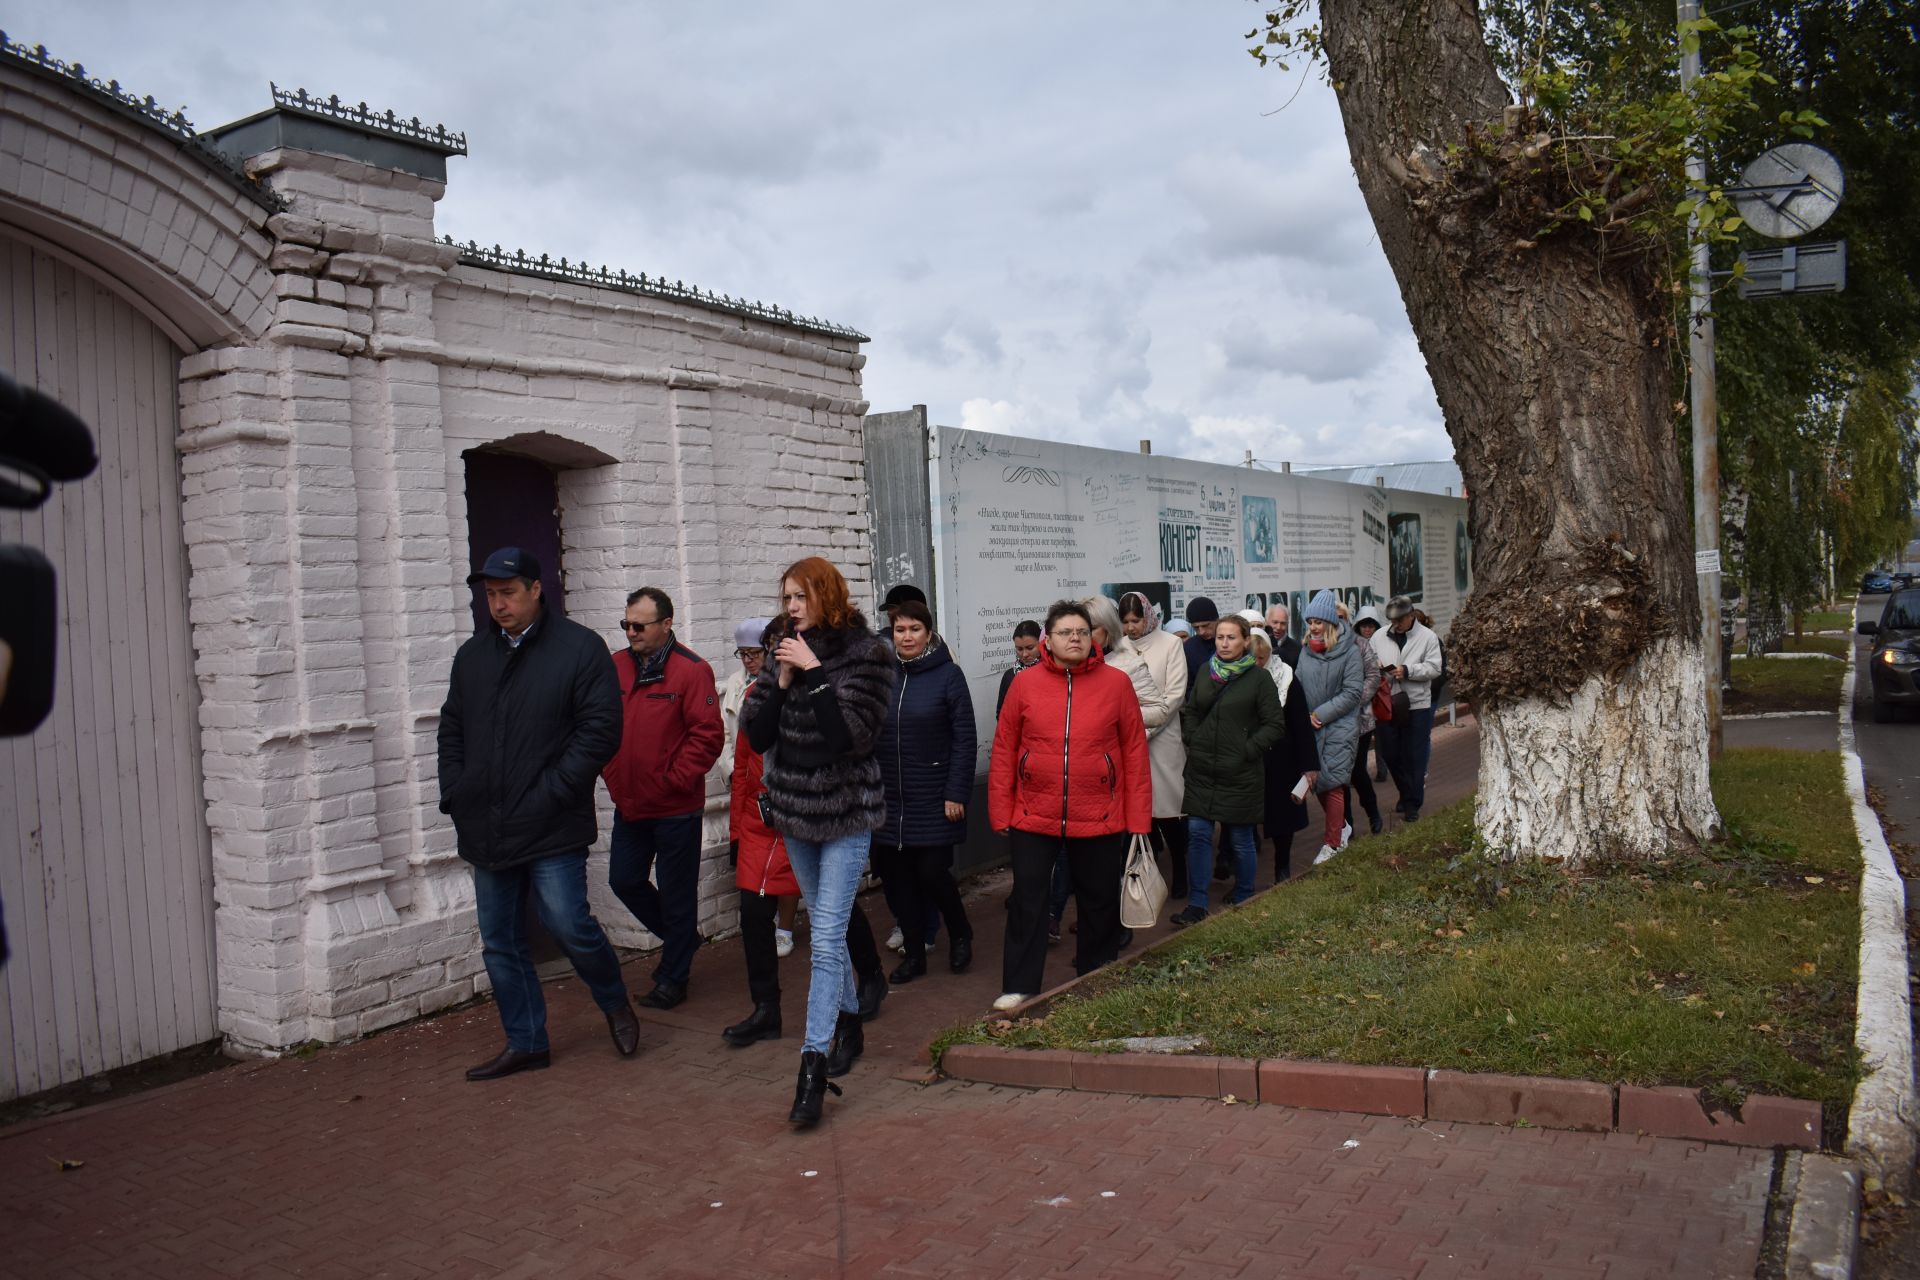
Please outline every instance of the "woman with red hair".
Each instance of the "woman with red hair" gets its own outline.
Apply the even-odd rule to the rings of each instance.
[[[741,711],[741,722],[752,748],[765,756],[762,778],[767,825],[784,838],[791,866],[808,906],[811,938],[811,975],[803,1050],[790,1122],[803,1129],[819,1122],[830,1075],[843,1073],[864,1048],[854,973],[845,944],[857,886],[867,867],[871,836],[885,821],[886,809],[875,745],[886,716],[894,679],[893,655],[850,602],[845,577],[826,559],[810,556],[791,565],[781,579],[781,603],[791,629],[773,650],[777,676],[756,681]]]

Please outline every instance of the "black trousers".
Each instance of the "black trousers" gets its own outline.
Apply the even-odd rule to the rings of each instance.
[[[1185,899],[1189,891],[1187,866],[1188,828],[1184,817],[1156,818],[1153,825],[1169,858],[1169,900]]]
[[[1357,792],[1364,812],[1371,816],[1378,812],[1378,801],[1375,786],[1367,767],[1367,759],[1369,748],[1373,743],[1376,731],[1370,731],[1359,738],[1356,749],[1354,767],[1350,787],[1352,791]],[[1350,800],[1346,807],[1349,822],[1353,821],[1354,810]]]
[[[778,957],[775,935],[779,897],[742,889],[739,893],[739,919],[750,995],[755,1004],[779,1004],[781,996],[778,974]],[[847,949],[856,974],[869,979],[881,972],[880,959],[870,926],[856,898],[848,921]]]
[[[924,961],[927,904],[936,908],[944,920],[951,940],[972,939],[972,929],[952,874],[953,846],[892,847],[875,843],[871,858],[888,890],[888,896],[902,932],[906,958]]]
[[[1115,959],[1123,938],[1119,919],[1120,889],[1129,843],[1126,832],[1083,838],[1046,836],[1014,830],[1011,835],[1012,892],[1008,901],[1008,918],[1003,959],[1003,992],[1031,995],[1042,990],[1047,944],[1048,895],[1055,856],[1064,849],[1073,883],[1078,931],[1075,961],[1076,972],[1084,975]]]
[[[755,1004],[778,1004],[781,997],[775,934],[779,897],[742,889],[739,893],[739,919],[750,994]]]

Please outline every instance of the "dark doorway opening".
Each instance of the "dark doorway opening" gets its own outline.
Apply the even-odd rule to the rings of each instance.
[[[477,570],[494,549],[515,545],[535,554],[542,566],[542,596],[548,608],[561,617],[566,614],[561,563],[560,511],[555,470],[538,461],[521,455],[474,450],[465,454],[470,571]],[[490,627],[483,587],[473,587],[472,606],[475,630]]]

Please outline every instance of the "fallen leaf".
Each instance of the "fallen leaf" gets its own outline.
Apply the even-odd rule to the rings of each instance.
[[[56,1166],[59,1171],[64,1172],[76,1170],[83,1167],[84,1161],[71,1159],[48,1157]]]
[[[1811,885],[1818,885],[1825,882],[1825,878],[1821,876],[1804,876],[1805,882]]]
[[[1793,971],[1796,975],[1808,977],[1817,974],[1817,964],[1810,961],[1794,966]]]

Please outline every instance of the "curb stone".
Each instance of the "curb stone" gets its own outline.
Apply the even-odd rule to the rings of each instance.
[[[1862,853],[1861,930],[1858,958],[1856,1045],[1868,1072],[1856,1088],[1848,1118],[1846,1151],[1890,1189],[1904,1193],[1910,1185],[1915,1156],[1916,1128],[1920,1128],[1920,1098],[1915,1098],[1914,1043],[1909,988],[1909,962],[1904,924],[1905,888],[1880,823],[1867,802],[1862,763],[1856,749],[1852,710],[1858,672],[1858,662],[1849,662],[1840,693],[1838,740],[1846,788]],[[1858,603],[1853,612],[1857,628]]]
[[[1734,1146],[1818,1150],[1822,1110],[1817,1102],[1758,1094],[1748,1095],[1739,1118],[1708,1110],[1698,1091],[1682,1088],[1645,1088],[1566,1079],[1284,1059],[1260,1060],[1212,1056],[1031,1050],[981,1044],[956,1044],[947,1050],[938,1069],[945,1076],[986,1084],[1151,1096],[1215,1098],[1319,1110],[1591,1132],[1621,1132]]]
[[[1823,1155],[1790,1153],[1784,1179],[1791,1185],[1791,1208],[1785,1264],[1786,1280],[1847,1280],[1852,1276],[1858,1247],[1862,1181],[1859,1168],[1851,1161]]]

